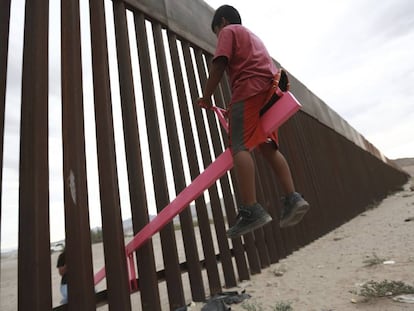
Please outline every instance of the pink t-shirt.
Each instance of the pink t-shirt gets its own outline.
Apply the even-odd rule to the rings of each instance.
[[[228,72],[231,84],[232,94],[231,103],[238,102],[260,93],[268,89],[271,84],[271,80],[278,71],[273,61],[263,43],[258,37],[242,25],[232,24],[224,27],[219,33],[217,45],[213,60],[221,56],[225,56],[228,60]]]

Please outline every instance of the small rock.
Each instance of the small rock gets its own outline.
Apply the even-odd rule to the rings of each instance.
[[[388,261],[384,261],[383,264],[386,265],[390,265],[395,264],[395,261],[393,260],[386,260]]]
[[[408,294],[404,295],[400,295],[393,298],[394,301],[404,303],[413,303],[414,305],[414,294]]]

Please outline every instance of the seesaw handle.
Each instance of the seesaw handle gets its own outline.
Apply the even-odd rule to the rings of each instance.
[[[226,110],[218,107],[216,106],[212,106],[211,109],[212,110],[215,112],[221,124],[227,133],[228,133],[229,129],[228,128],[228,124],[226,118],[224,116],[223,112],[227,111]]]

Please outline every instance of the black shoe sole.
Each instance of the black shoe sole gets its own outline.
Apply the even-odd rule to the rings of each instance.
[[[299,207],[294,211],[292,211],[292,215],[288,218],[282,221],[281,219],[280,223],[280,228],[284,228],[296,225],[297,224],[302,220],[304,216],[308,211],[310,209],[310,205],[305,201],[306,203],[303,205]]]
[[[226,233],[227,237],[230,238],[235,238],[240,237],[240,236],[253,231],[263,226],[272,220],[272,218],[270,215],[266,215],[266,216],[257,220],[253,223],[243,228],[237,232],[232,232],[234,233],[228,232],[232,229],[229,229]]]

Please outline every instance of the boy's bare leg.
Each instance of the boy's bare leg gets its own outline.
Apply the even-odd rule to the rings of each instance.
[[[280,183],[285,195],[289,195],[295,191],[293,180],[289,166],[285,158],[282,153],[280,153],[273,143],[264,143],[260,145],[260,149],[262,154],[266,159],[271,166],[277,177]]]
[[[239,207],[238,211],[239,211],[236,222],[232,227],[228,229],[227,234],[228,238],[235,238],[252,231],[264,225],[272,220],[272,218],[267,212],[256,200],[255,177],[255,169],[254,162],[249,151],[241,151],[233,156],[235,170],[241,197],[242,203]]]
[[[251,205],[257,202],[256,196],[255,181],[255,169],[254,162],[251,155],[249,151],[239,151],[233,156],[234,166],[238,183],[240,193],[243,205]]]
[[[273,143],[265,143],[260,145],[260,149],[263,155],[270,164],[278,179],[286,196],[283,200],[283,204],[284,206],[281,213],[280,222],[280,227],[287,227],[292,226],[300,222],[310,207],[309,203],[303,199],[302,195],[295,191],[293,180],[289,166],[285,158],[277,149]]]

